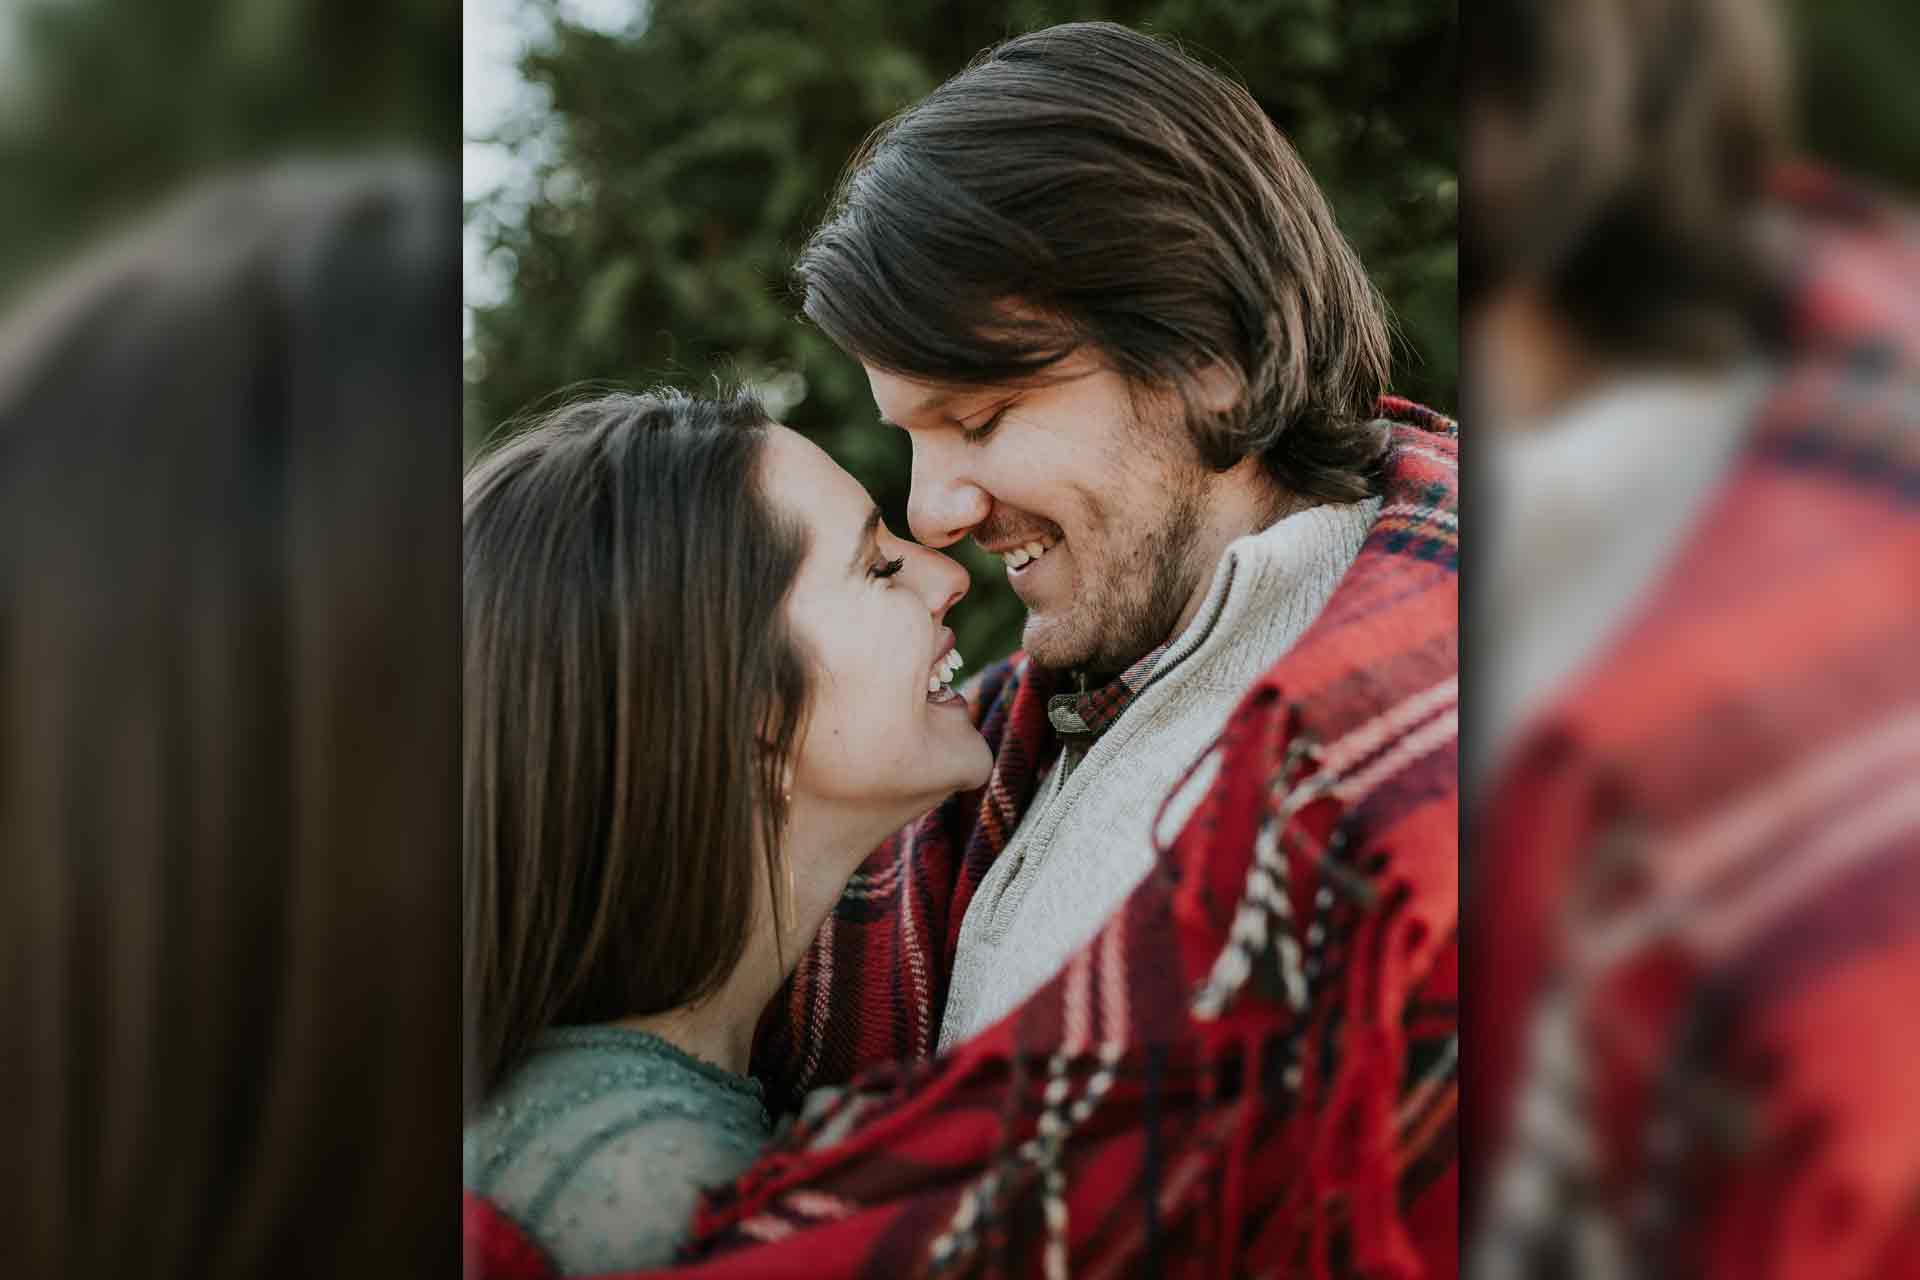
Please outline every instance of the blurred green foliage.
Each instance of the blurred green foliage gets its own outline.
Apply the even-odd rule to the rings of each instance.
[[[294,149],[325,151],[393,142],[431,147],[451,160],[458,139],[460,10],[455,0],[14,0],[12,13],[1,13],[11,51],[0,73],[0,296],[97,231],[204,171],[253,162]]]
[[[552,10],[552,37],[524,57],[524,74],[547,92],[550,111],[516,123],[501,138],[533,157],[534,190],[514,202],[483,202],[470,210],[508,287],[504,302],[476,313],[467,378],[470,444],[558,390],[583,381],[711,387],[716,376],[761,386],[777,416],[816,439],[871,490],[895,529],[902,530],[910,457],[900,434],[878,428],[862,371],[797,316],[787,271],[851,153],[876,124],[929,92],[986,46],[1029,29],[1098,16],[1175,38],[1194,55],[1241,78],[1300,151],[1392,308],[1401,336],[1395,387],[1447,410],[1456,403],[1454,12],[1449,0],[1136,0],[1102,4],[1051,0],[655,0],[642,23],[615,35],[570,24]],[[975,576],[975,590],[952,619],[972,666],[1003,654],[1016,644],[1021,613],[1000,568],[967,544],[955,549]]]
[[[1055,22],[1102,16],[1176,38],[1199,57],[1242,78],[1304,156],[1393,308],[1402,338],[1395,387],[1446,410],[1457,405],[1458,353],[1454,303],[1455,3],[1447,0],[865,0],[633,0],[644,21],[615,36],[565,23],[550,0],[526,0],[553,28],[523,68],[551,107],[514,122],[505,135],[534,158],[535,194],[521,218],[511,199],[478,203],[468,211],[506,277],[505,301],[477,315],[467,384],[469,444],[532,403],[581,379],[706,386],[715,375],[751,379],[866,483],[901,529],[908,455],[895,433],[869,429],[873,414],[859,370],[795,317],[785,272],[850,152],[874,124],[923,95],[995,40]],[[0,17],[0,300],[110,223],[201,172],[287,152],[399,141],[453,150],[458,135],[461,13],[454,0],[13,0]],[[1808,150],[1841,166],[1920,193],[1920,99],[1908,73],[1920,34],[1908,0],[1790,0]],[[1019,615],[996,566],[969,560],[980,586],[956,620],[976,660],[1010,644]]]
[[[1800,110],[1800,141],[1808,153],[1841,170],[1861,176],[1908,199],[1920,197],[1920,79],[1920,13],[1911,0],[1796,0],[1789,11]]]

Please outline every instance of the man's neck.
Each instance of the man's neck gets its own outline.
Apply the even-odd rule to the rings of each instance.
[[[1257,459],[1247,458],[1219,477],[1211,493],[1191,550],[1193,587],[1179,617],[1162,642],[1169,642],[1181,635],[1197,616],[1212,587],[1214,576],[1228,546],[1242,537],[1261,532],[1295,514],[1319,505],[1319,500],[1283,490],[1267,474]]]

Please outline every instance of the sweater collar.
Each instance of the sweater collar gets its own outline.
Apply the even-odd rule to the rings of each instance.
[[[1048,697],[1047,717],[1057,734],[1081,747],[1089,745],[1111,727],[1154,679],[1192,656],[1218,627],[1237,582],[1253,595],[1248,604],[1271,618],[1285,613],[1290,593],[1305,595],[1315,612],[1349,563],[1379,504],[1376,499],[1354,504],[1329,504],[1297,512],[1260,531],[1236,540],[1224,551],[1200,610],[1181,632],[1134,662],[1118,675],[1090,688],[1084,672],[1069,673],[1066,678],[1075,688]],[[1278,655],[1255,643],[1243,657],[1248,668],[1237,675],[1249,681]]]
[[[1170,646],[1170,642],[1162,644],[1138,660],[1118,675],[1096,687],[1088,689],[1084,673],[1074,673],[1077,691],[1055,694],[1048,699],[1047,718],[1062,737],[1083,737],[1088,741],[1096,739],[1113,724],[1147,684]]]

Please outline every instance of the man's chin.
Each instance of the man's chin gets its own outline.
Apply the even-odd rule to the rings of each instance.
[[[1022,649],[1035,664],[1046,669],[1068,670],[1084,665],[1093,654],[1094,646],[1087,637],[1072,626],[1070,620],[1029,613],[1022,635]]]

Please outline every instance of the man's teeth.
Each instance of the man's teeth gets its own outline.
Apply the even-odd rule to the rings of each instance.
[[[1036,540],[1002,553],[1002,558],[1010,568],[1019,568],[1037,559],[1051,548],[1051,544]]]
[[[951,650],[935,665],[934,673],[929,677],[927,690],[929,694],[938,692],[944,687],[950,684],[954,674],[963,666],[963,658],[956,648]]]

